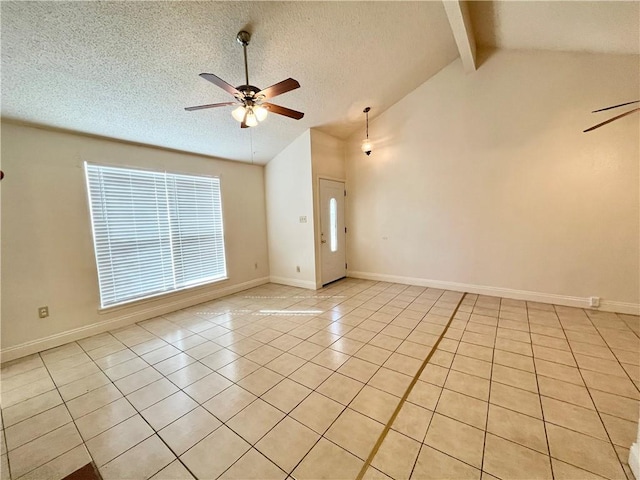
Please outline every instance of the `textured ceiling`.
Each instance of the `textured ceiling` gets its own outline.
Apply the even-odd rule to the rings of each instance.
[[[1,113],[5,118],[230,159],[266,163],[306,129],[316,127],[342,139],[364,127],[363,107],[372,106],[371,119],[399,100],[459,56],[441,1],[417,2],[126,2],[21,2],[1,1],[2,58]],[[639,2],[586,1],[472,2],[469,8],[478,44],[506,48],[546,49],[622,53],[639,53]],[[201,72],[212,72],[234,85],[244,84],[242,50],[235,40],[236,33],[243,28],[254,33],[248,53],[250,82],[262,89],[291,76],[301,82],[301,88],[274,99],[274,103],[306,112],[301,122],[272,114],[256,128],[241,130],[230,114],[231,108],[186,112],[183,107],[231,100],[228,94],[197,76]]]
[[[265,163],[305,130],[313,126],[343,138],[364,126],[363,107],[372,106],[372,117],[389,107],[458,56],[442,3],[438,2],[5,2],[1,2],[2,41],[2,117],[236,160],[252,161]],[[186,113],[183,107],[233,100],[227,93],[197,76],[201,72],[212,72],[235,86],[244,83],[242,48],[235,40],[236,33],[244,27],[254,34],[248,50],[250,82],[261,89],[292,76],[300,82],[302,88],[273,99],[274,103],[305,112],[305,118],[299,121],[271,114],[259,127],[241,130],[230,114],[231,107]]]
[[[537,49],[607,53],[640,54],[640,1],[584,1],[570,0],[568,1],[479,1],[469,2],[475,37],[479,45],[511,49]]]

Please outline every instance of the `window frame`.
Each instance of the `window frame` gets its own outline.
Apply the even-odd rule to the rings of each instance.
[[[226,282],[230,279],[229,275],[227,245],[227,237],[225,212],[223,196],[223,183],[221,174],[216,175],[164,169],[158,169],[150,167],[90,161],[84,160],[82,164],[87,202],[87,214],[89,218],[90,233],[93,250],[94,264],[94,270],[97,281],[98,306],[97,310],[99,314],[125,309],[135,305],[153,302],[163,297],[170,297],[182,294],[188,290],[195,290]],[[102,305],[101,287],[98,263],[98,252],[96,248],[96,240],[89,178],[88,165],[103,167],[126,169],[157,173],[204,177],[218,180],[220,193],[220,213],[222,225],[222,234],[223,256],[225,268],[225,273],[223,277],[194,284],[186,285],[172,290],[159,292],[105,306]]]

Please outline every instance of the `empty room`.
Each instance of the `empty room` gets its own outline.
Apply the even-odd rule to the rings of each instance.
[[[212,1],[0,1],[1,38],[0,107],[0,479],[307,480],[463,479],[640,480],[640,2],[634,1]]]

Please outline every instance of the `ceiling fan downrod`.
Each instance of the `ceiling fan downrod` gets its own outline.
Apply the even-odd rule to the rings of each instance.
[[[247,47],[249,43],[251,36],[249,32],[243,30],[238,33],[236,38],[237,42],[243,46],[244,57],[245,75],[245,85],[249,85],[248,67],[247,52]]]

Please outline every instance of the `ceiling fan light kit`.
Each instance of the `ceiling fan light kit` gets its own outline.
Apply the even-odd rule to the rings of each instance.
[[[365,112],[366,120],[366,137],[363,141],[361,146],[361,150],[368,156],[371,154],[372,150],[372,145],[369,139],[368,130],[368,114],[370,110],[370,107],[366,107],[363,111],[364,114]]]
[[[246,31],[240,31],[236,37],[237,42],[242,45],[244,54],[245,76],[245,85],[234,87],[212,73],[201,73],[200,76],[221,88],[235,97],[236,101],[188,107],[184,109],[190,111],[227,106],[237,106],[230,115],[241,124],[241,128],[253,127],[265,120],[269,112],[285,116],[299,120],[304,117],[304,113],[264,101],[301,87],[296,80],[289,78],[262,90],[249,84],[247,50],[251,37],[250,33]]]

